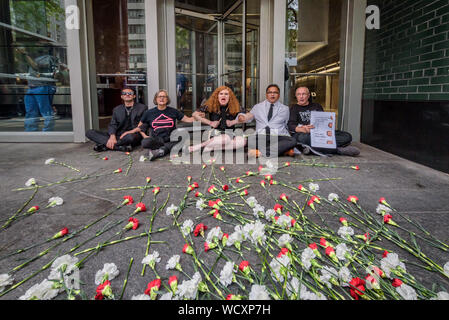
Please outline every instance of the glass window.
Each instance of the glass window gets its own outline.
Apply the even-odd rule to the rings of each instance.
[[[67,53],[64,0],[32,1],[6,0],[0,2],[0,131],[73,131],[69,76],[69,71],[67,65]]]
[[[321,104],[325,111],[338,113],[338,105],[340,58],[340,40],[342,0],[292,0],[287,2],[286,48],[285,104],[291,105],[296,103],[294,89],[300,86],[307,86],[311,93],[313,102]]]
[[[128,0],[96,0],[92,2],[93,14],[93,28],[96,69],[96,82],[98,111],[93,115],[94,119],[98,118],[98,125],[101,130],[106,130],[111,120],[113,108],[123,103],[120,92],[124,86],[131,87],[135,90],[136,96],[135,102],[148,104],[148,98],[146,92],[147,82],[146,43],[145,6],[144,1]]]

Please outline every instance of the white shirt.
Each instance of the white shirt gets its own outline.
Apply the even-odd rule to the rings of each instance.
[[[273,111],[273,115],[270,121],[268,121],[268,115],[271,104],[268,100],[266,100],[254,106],[253,107],[250,112],[254,117],[256,122],[256,132],[265,134],[267,125],[270,129],[270,134],[279,135],[283,135],[290,136],[287,128],[287,124],[289,119],[290,114],[289,107],[277,101],[274,105]]]

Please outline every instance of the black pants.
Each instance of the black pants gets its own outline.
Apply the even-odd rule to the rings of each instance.
[[[154,136],[156,137],[151,137],[143,139],[141,143],[143,148],[153,150],[160,149],[164,150],[164,154],[168,154],[171,150],[181,139],[181,137],[179,141],[171,141],[168,139],[164,139],[160,137]]]
[[[350,133],[338,130],[335,131],[336,143],[337,147],[344,147],[349,145],[352,141],[352,136]],[[292,135],[296,140],[298,144],[304,144],[309,146],[311,145],[311,141],[310,134],[308,133],[296,133]],[[323,153],[336,153],[336,149],[317,148],[313,148],[316,150]]]
[[[257,134],[248,137],[248,148],[250,149],[254,147],[260,151],[264,156],[270,157],[270,147],[271,143],[277,140],[277,155],[282,156],[286,152],[291,149],[292,149],[297,145],[297,141],[293,137],[287,136],[277,136],[271,135]],[[261,140],[265,142],[260,143]]]
[[[135,134],[129,134],[125,135],[122,139],[117,139],[117,143],[115,147],[121,146],[125,146],[129,145],[133,147],[139,146],[142,140],[142,136],[138,133],[133,133]],[[107,141],[109,140],[110,136],[108,133],[99,131],[97,130],[88,130],[86,133],[86,137],[97,144],[104,145],[106,145]]]

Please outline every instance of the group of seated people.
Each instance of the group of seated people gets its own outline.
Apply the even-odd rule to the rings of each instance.
[[[129,152],[140,145],[145,149],[149,149],[149,160],[154,160],[169,154],[171,149],[179,142],[170,140],[170,135],[176,128],[177,121],[191,123],[198,121],[214,129],[215,135],[200,144],[189,146],[187,152],[226,150],[235,150],[243,148],[248,144],[248,157],[270,156],[270,146],[272,141],[277,141],[275,150],[278,156],[294,156],[296,150],[304,154],[315,153],[320,155],[333,153],[351,156],[357,156],[360,152],[357,148],[351,145],[352,138],[351,133],[335,130],[337,149],[323,149],[316,151],[310,145],[310,132],[314,127],[310,123],[311,111],[323,111],[322,106],[310,101],[310,93],[308,87],[298,87],[295,92],[297,103],[290,107],[279,102],[280,90],[276,84],[270,84],[266,90],[266,99],[252,108],[249,112],[245,112],[241,107],[235,95],[229,87],[223,86],[217,88],[205,103],[189,117],[177,109],[170,107],[170,99],[167,90],[159,90],[154,96],[153,102],[156,107],[150,109],[145,105],[135,102],[135,93],[133,89],[128,87],[124,88],[121,93],[122,104],[114,108],[112,117],[107,133],[96,130],[90,130],[86,132],[86,137],[96,143],[94,150],[98,152],[112,150]],[[256,124],[255,133],[246,137],[234,131],[236,124],[251,123],[254,119]]]

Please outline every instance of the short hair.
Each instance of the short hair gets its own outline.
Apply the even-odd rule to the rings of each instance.
[[[294,92],[295,92],[296,95],[296,92],[298,89],[303,88],[307,89],[309,96],[311,94],[310,91],[310,89],[306,86],[300,86],[302,85],[296,87]]]
[[[129,86],[125,86],[122,88],[122,92],[124,90],[131,90],[134,94],[134,96],[136,92],[134,88]]]
[[[169,96],[168,91],[164,89],[161,89],[157,91],[154,96],[153,101],[154,105],[157,105],[157,96],[160,94],[158,93],[164,92],[167,96],[167,104],[168,106],[171,102],[171,100]]]
[[[267,93],[269,88],[273,87],[277,88],[277,89],[279,92],[280,94],[280,89],[278,85],[276,84],[272,84],[268,85],[266,89],[266,93]]]

